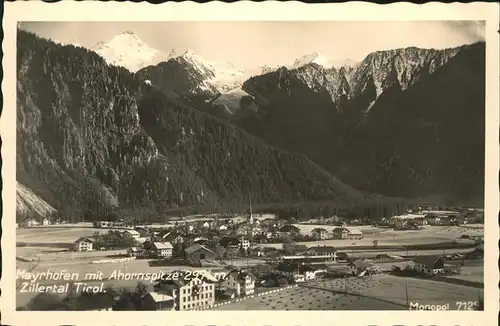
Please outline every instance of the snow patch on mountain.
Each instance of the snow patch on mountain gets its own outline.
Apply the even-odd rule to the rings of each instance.
[[[259,109],[255,103],[254,97],[245,91],[240,87],[238,87],[220,95],[213,103],[214,105],[218,105],[223,107],[228,114],[232,115],[236,114],[239,110],[243,109],[247,109],[251,110],[255,112]],[[243,98],[247,99],[246,103],[242,100]]]

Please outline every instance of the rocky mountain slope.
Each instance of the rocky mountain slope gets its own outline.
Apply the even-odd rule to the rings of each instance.
[[[48,217],[57,212],[53,207],[44,200],[35,194],[28,188],[18,182],[17,181],[16,188],[16,203],[17,219],[20,220],[31,217],[35,218]]]
[[[236,125],[274,146],[306,155],[331,173],[339,176],[359,189],[394,196],[401,195],[409,197],[452,192],[459,197],[482,197],[481,159],[458,158],[458,164],[443,156],[460,140],[475,148],[484,148],[484,43],[443,50],[423,49],[412,47],[371,53],[361,62],[346,61],[334,62],[316,52],[297,59],[293,65],[273,68],[264,66],[254,72],[228,69],[226,82],[220,82],[224,74],[211,63],[193,53],[170,56],[170,60],[138,71],[139,79],[149,81],[155,87],[202,111]],[[404,144],[410,144],[420,149],[417,155],[411,152]],[[455,131],[461,129],[471,130],[455,137]],[[410,106],[415,111],[410,115],[402,114]],[[419,141],[407,137],[410,129]],[[242,83],[242,78],[250,73],[254,76]],[[442,172],[440,166],[451,166]],[[432,133],[428,129],[431,125],[435,128]],[[463,176],[458,171],[468,171]],[[385,136],[392,129],[390,136]]]
[[[161,212],[174,208],[193,206],[225,211],[241,203],[247,204],[249,195],[255,203],[281,203],[303,201],[327,200],[341,206],[365,199],[365,195],[346,185],[304,156],[275,149],[257,138],[231,125],[184,105],[175,98],[157,90],[123,68],[110,66],[96,53],[69,45],[62,46],[18,30],[17,75],[17,180],[70,220],[107,218],[116,207],[149,207]],[[169,60],[165,65],[175,67],[178,60]],[[186,79],[185,84],[193,82]]]
[[[462,198],[474,197],[482,198],[484,154],[484,42],[447,50],[431,50],[412,48],[376,52],[369,55],[356,67],[326,68],[316,63],[310,63],[295,69],[283,68],[272,73],[251,78],[241,88],[254,98],[260,110],[258,116],[234,120],[236,124],[276,146],[305,154],[330,172],[339,175],[342,179],[360,189],[391,195],[416,196],[437,193],[452,193]]]

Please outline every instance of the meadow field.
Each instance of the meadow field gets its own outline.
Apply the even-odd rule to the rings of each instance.
[[[214,310],[354,310],[409,310],[409,303],[414,303],[434,305],[450,304],[450,310],[459,310],[455,302],[472,301],[478,301],[479,297],[483,295],[483,291],[478,289],[464,286],[428,280],[398,277],[387,275],[375,275],[371,277],[358,278],[354,277],[343,279],[325,279],[312,281],[302,284],[297,287],[270,294],[265,295],[214,308]],[[406,297],[406,288],[408,292],[408,301]]]
[[[333,239],[316,241],[298,242],[307,246],[333,246],[339,249],[346,247],[360,247],[373,246],[373,242],[376,240],[379,247],[385,246],[400,247],[415,245],[439,243],[454,241],[465,244],[474,244],[474,241],[467,239],[461,239],[461,235],[482,235],[482,229],[470,228],[459,226],[427,226],[419,230],[409,230],[399,231],[369,226],[355,228],[363,231],[363,238],[358,240],[343,240]],[[317,227],[321,227],[328,230],[334,228],[321,225],[309,225],[297,224],[296,226],[300,228],[302,233],[306,233]],[[267,247],[282,248],[282,243],[258,244],[259,247]]]

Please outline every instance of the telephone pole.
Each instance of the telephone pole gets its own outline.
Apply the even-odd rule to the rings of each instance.
[[[405,287],[406,301],[406,305],[409,306],[409,302],[408,291],[408,284],[409,283],[405,282]]]

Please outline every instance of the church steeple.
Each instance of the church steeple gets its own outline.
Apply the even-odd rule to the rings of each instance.
[[[250,201],[249,199],[249,223],[253,224],[254,222],[252,211],[251,198],[251,194],[249,197]]]

